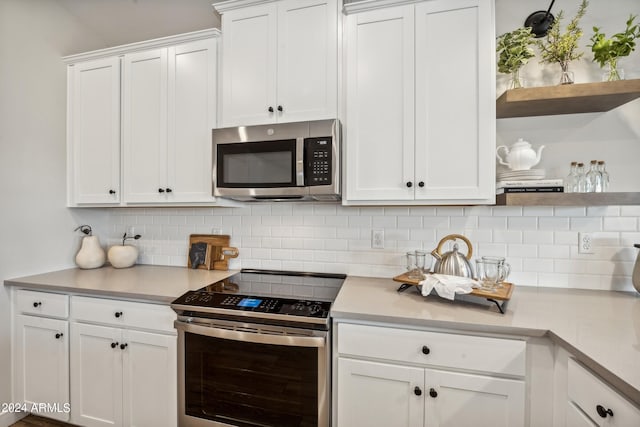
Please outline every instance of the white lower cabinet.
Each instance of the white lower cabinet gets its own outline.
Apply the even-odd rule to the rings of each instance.
[[[334,391],[335,423],[336,427],[405,427],[463,427],[467,426],[516,427],[525,425],[525,341],[447,334],[438,332],[411,330],[389,327],[358,325],[340,323],[338,327],[337,366]],[[494,360],[505,361],[504,369],[483,370],[487,366],[485,358],[490,347],[496,353]],[[466,370],[479,372],[455,372],[461,360],[466,360]],[[391,336],[400,337],[389,342]],[[503,378],[507,375],[515,378]]]
[[[566,427],[598,426],[605,427],[621,427],[640,426],[640,409],[627,400],[598,378],[571,357],[568,361],[567,378],[568,402]]]
[[[14,355],[16,374],[15,394],[14,401],[24,403],[28,409],[38,408],[40,404],[52,405],[43,410],[37,409],[33,411],[40,415],[68,422],[69,416],[69,369],[68,322],[64,320],[46,318],[24,315],[18,315],[15,319],[15,348]]]
[[[71,403],[72,409],[71,422],[83,426],[138,426],[175,427],[177,423],[177,338],[172,328],[173,313],[168,306],[86,297],[72,297],[71,348]],[[154,328],[158,331],[148,331]]]
[[[18,289],[14,295],[14,339],[13,343],[14,377],[14,391],[13,402],[21,405],[25,409],[38,415],[65,421],[69,421],[69,346],[68,299],[67,295]]]

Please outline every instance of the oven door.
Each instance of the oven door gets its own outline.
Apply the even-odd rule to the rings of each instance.
[[[214,196],[243,197],[294,196],[305,195],[308,191],[304,186],[304,138],[293,138],[280,140],[253,142],[214,143]]]
[[[181,427],[200,427],[223,426],[324,427],[329,426],[329,374],[330,349],[328,331],[312,331],[203,319],[192,319],[189,323],[176,321],[175,325],[178,331],[179,423]]]

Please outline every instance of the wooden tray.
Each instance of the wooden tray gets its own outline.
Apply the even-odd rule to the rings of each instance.
[[[206,251],[203,262],[197,265],[197,269],[216,270],[228,270],[228,259],[237,257],[240,254],[237,248],[229,246],[230,242],[230,235],[191,234],[189,240],[189,253],[191,253],[192,246],[197,243],[202,243],[206,244]],[[191,257],[188,257],[188,267],[192,269],[192,264]]]
[[[511,297],[514,288],[514,284],[509,282],[503,282],[501,288],[497,288],[494,290],[489,290],[477,288],[473,289],[471,293],[464,295],[469,295],[487,299],[489,301],[493,302],[497,305],[500,312],[504,314],[504,309],[506,304]],[[394,277],[393,280],[404,284],[405,285],[409,285],[418,286],[420,281],[421,280],[410,278],[408,277],[408,273],[404,273]],[[397,291],[402,291],[407,288],[402,286]]]

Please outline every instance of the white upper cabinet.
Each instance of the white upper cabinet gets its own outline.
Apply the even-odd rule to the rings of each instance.
[[[393,6],[386,1],[347,5],[346,40],[346,119],[345,204],[493,204],[495,200],[495,161],[494,157],[495,125],[493,0],[433,0]]]
[[[216,46],[214,40],[200,40],[175,46],[125,55],[124,62],[123,121],[124,198],[129,203],[178,202],[201,202],[212,201],[211,178],[211,130],[215,125],[215,106]]]
[[[285,0],[269,2],[243,2],[233,0],[213,5],[222,15],[222,126],[232,126],[336,118],[337,110],[337,72],[338,6],[336,0]]]
[[[117,56],[72,64],[68,70],[68,204],[119,204],[120,200],[120,60]]]
[[[213,204],[211,173],[212,165],[211,130],[216,127],[217,79],[217,30],[204,30],[65,58],[69,63],[69,206],[164,204]]]

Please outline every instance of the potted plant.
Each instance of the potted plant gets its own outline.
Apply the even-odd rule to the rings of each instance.
[[[536,42],[541,52],[542,63],[558,63],[562,71],[560,84],[569,84],[574,83],[573,73],[569,71],[569,63],[582,57],[584,53],[578,51],[578,43],[583,33],[582,29],[579,26],[580,19],[585,15],[588,4],[588,0],[582,0],[580,6],[576,15],[567,26],[565,32],[561,34],[560,27],[563,16],[563,11],[559,12],[545,38]]]
[[[624,32],[615,34],[610,38],[606,38],[605,34],[601,32],[599,27],[593,27],[594,33],[591,38],[591,48],[594,56],[593,61],[598,62],[601,68],[610,67],[603,77],[603,81],[623,80],[623,76],[618,68],[618,59],[629,55],[635,48],[635,39],[640,38],[640,29],[638,25],[632,25],[636,17],[632,14],[626,22],[626,28]]]
[[[531,58],[535,56],[535,53],[531,46],[534,42],[534,38],[530,27],[524,27],[501,35],[497,38],[496,47],[496,51],[498,55],[498,72],[511,75],[508,89],[514,89],[524,87],[520,75],[520,70]]]
[[[107,256],[111,264],[115,268],[125,268],[130,267],[135,264],[138,256],[138,247],[131,245],[126,245],[125,242],[130,239],[137,240],[141,238],[140,234],[132,235],[128,235],[126,231],[122,238],[122,245],[115,245],[110,248],[107,254]]]

